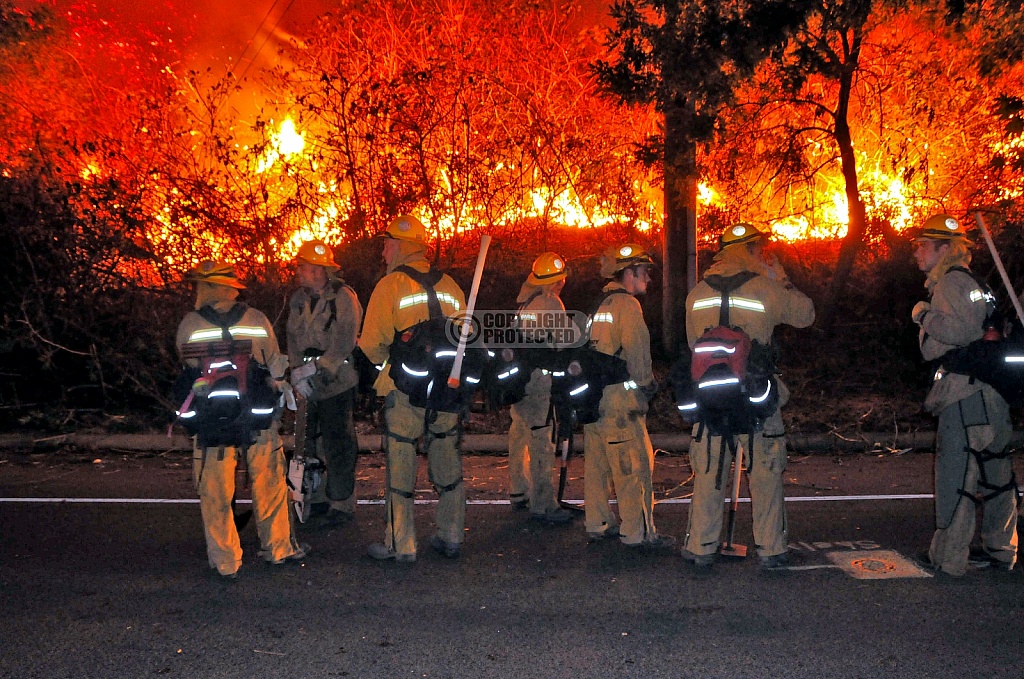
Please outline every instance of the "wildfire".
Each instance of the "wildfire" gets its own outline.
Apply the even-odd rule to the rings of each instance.
[[[304,136],[297,131],[294,121],[289,117],[283,120],[277,133],[271,134],[271,145],[257,163],[256,173],[261,174],[269,170],[279,160],[283,159],[288,160],[303,153],[306,144]]]

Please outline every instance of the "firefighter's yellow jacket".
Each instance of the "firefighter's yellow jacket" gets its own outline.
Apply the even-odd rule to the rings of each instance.
[[[374,289],[367,306],[364,325],[358,344],[371,362],[380,366],[389,358],[391,346],[397,333],[429,319],[426,291],[405,273],[393,270],[403,263],[422,273],[429,271],[429,265],[422,252],[404,262],[397,260],[391,263],[392,271],[379,281]],[[467,307],[462,289],[445,273],[434,287],[443,315],[456,316]],[[396,388],[385,364],[373,386],[378,396],[385,397]]]

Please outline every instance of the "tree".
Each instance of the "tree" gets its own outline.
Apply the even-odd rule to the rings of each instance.
[[[663,254],[663,340],[666,351],[674,354],[679,338],[677,329],[684,327],[682,302],[688,289],[696,283],[697,183],[701,173],[698,163],[698,145],[712,140],[719,123],[721,111],[733,98],[737,86],[759,63],[777,52],[800,17],[800,3],[783,0],[763,2],[740,0],[709,2],[702,0],[622,0],[613,4],[611,13],[616,25],[608,37],[609,59],[596,61],[595,69],[604,88],[626,105],[654,105],[663,118],[662,134],[652,142],[661,148],[648,156],[661,160],[665,198],[665,214]]]

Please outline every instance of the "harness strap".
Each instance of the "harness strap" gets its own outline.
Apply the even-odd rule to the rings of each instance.
[[[393,494],[398,495],[407,499],[414,499],[415,495],[414,492],[407,491],[399,489],[389,486],[387,490]]]
[[[722,490],[722,475],[724,468],[724,456],[726,449],[727,439],[731,441],[731,437],[727,436],[722,436],[720,440],[720,446],[718,466],[716,477],[716,490]],[[713,437],[709,437],[708,442],[710,453],[710,444]],[[708,467],[708,472],[710,469],[710,456],[709,454]]]
[[[459,487],[463,483],[463,479],[460,477],[454,482],[450,484],[442,486],[435,483],[434,482],[433,486],[438,495],[442,495],[452,491]]]
[[[244,315],[248,309],[248,306],[240,302],[234,304],[229,310],[223,313],[218,312],[211,305],[206,305],[197,310],[196,313],[209,323],[220,328],[222,332],[222,339],[226,342],[232,342],[233,338],[230,332],[230,327],[238,323]]]
[[[719,315],[719,326],[729,327],[730,323],[730,307],[729,305],[730,293],[758,275],[750,271],[742,271],[738,273],[728,277],[713,274],[704,278],[705,282],[713,289],[721,293],[721,301]]]
[[[388,428],[386,431],[388,437],[400,443],[406,443],[414,445],[418,442],[416,438],[411,438],[400,435],[393,432]]]
[[[443,273],[432,268],[427,273],[422,273],[407,265],[399,265],[394,271],[402,272],[424,289],[428,297],[427,301],[429,318],[438,318],[442,316],[440,304],[434,286],[442,279]]]

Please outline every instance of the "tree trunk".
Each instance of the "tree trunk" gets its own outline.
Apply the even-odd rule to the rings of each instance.
[[[692,104],[676,101],[666,107],[665,118],[664,166],[664,200],[665,218],[663,230],[662,275],[662,337],[665,353],[674,358],[685,339],[685,297],[696,283],[696,211],[697,189],[696,146],[690,139],[688,122],[692,117]]]
[[[859,193],[858,174],[848,118],[853,78],[853,69],[849,67],[840,79],[839,99],[836,114],[835,138],[840,151],[841,168],[845,183],[845,189],[848,206],[848,232],[841,245],[825,308],[820,318],[820,325],[827,332],[831,330],[837,316],[839,299],[850,277],[855,260],[863,245],[867,227],[866,210]]]

